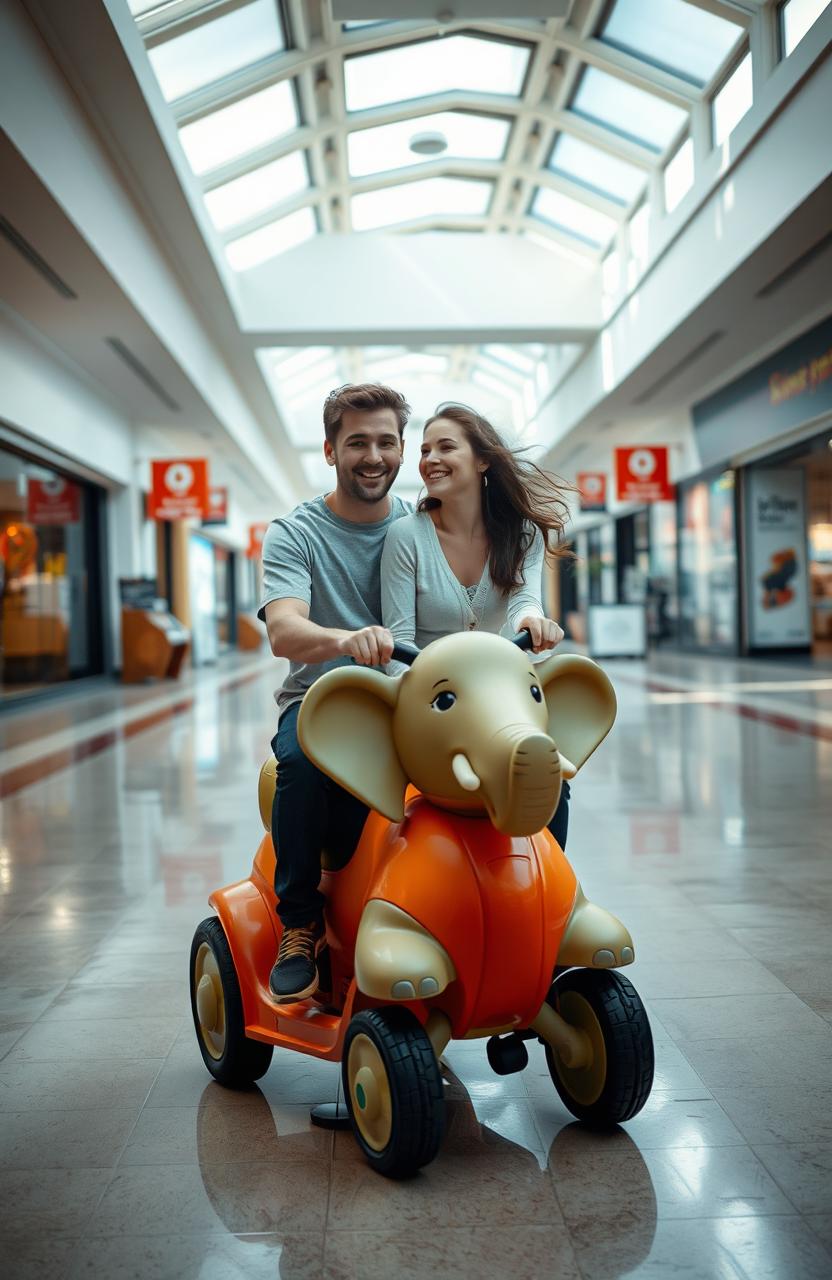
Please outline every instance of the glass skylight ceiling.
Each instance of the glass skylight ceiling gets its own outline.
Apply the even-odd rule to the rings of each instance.
[[[174,101],[199,88],[217,81],[239,69],[276,53],[285,48],[275,0],[253,0],[249,4],[206,22],[149,49],[148,54],[166,101]]]
[[[295,129],[299,122],[292,82],[284,81],[272,85],[180,128],[179,137],[193,172],[201,175],[249,153]]]
[[[509,120],[460,112],[441,112],[386,125],[349,132],[347,139],[349,169],[352,176],[362,176],[427,163],[439,158],[499,160],[504,154],[511,125]],[[411,144],[430,134],[437,135],[438,149],[443,137],[447,145],[435,154],[420,154],[411,149]]]
[[[325,23],[308,46],[288,48],[293,32],[282,28],[282,14],[305,8],[269,0],[127,0],[146,45],[192,173],[189,195],[201,198],[215,234],[212,246],[236,270],[249,270],[319,233],[382,230],[392,233],[444,229],[519,236],[592,269],[635,204],[645,198],[627,242],[641,243],[640,230],[675,206],[695,180],[690,111],[697,99],[711,109],[715,145],[728,134],[751,103],[750,56],[738,62],[748,46],[747,27],[685,0],[608,0],[592,28],[580,28],[587,6],[575,6],[567,23],[526,23],[522,40],[512,19],[422,27],[418,39],[397,19]],[[528,74],[534,56],[551,52],[575,85],[570,102],[553,97],[554,81],[545,88]],[[793,19],[818,12],[820,0],[792,0],[780,9],[788,45],[798,34]],[[621,280],[631,281],[635,250],[622,249]],[[484,353],[477,367],[488,377],[493,373],[493,354]],[[686,82],[668,102],[668,74]]]
[[[237,225],[307,189],[309,185],[307,166],[303,153],[299,150],[205,193],[205,202],[215,227],[221,231]]]
[[[571,106],[573,111],[609,128],[622,136],[630,137],[656,152],[661,152],[673,139],[687,119],[687,114],[684,110],[595,67],[586,67]]]
[[[614,219],[560,192],[547,188],[539,188],[531,209],[532,214],[575,237],[597,248],[605,248],[615,232],[618,225]]]
[[[558,137],[549,164],[550,169],[571,179],[624,205],[629,204],[640,195],[646,183],[646,172],[592,145],[562,132]]]
[[[679,0],[616,0],[602,33],[603,40],[674,73],[701,87],[711,79],[743,35],[743,29],[715,15]]]
[[[491,182],[448,177],[436,177],[403,184],[353,196],[351,201],[353,230],[362,231],[422,218],[440,219],[462,215],[479,216],[486,214],[493,187]]]
[[[456,91],[518,96],[521,91],[530,54],[529,47],[462,34],[345,58],[344,71],[347,110],[353,112],[396,102]]]

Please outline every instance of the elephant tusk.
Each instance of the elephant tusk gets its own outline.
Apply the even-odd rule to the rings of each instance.
[[[560,752],[558,752],[562,776],[568,780],[575,776],[577,772],[577,767],[566,757]]]
[[[480,780],[473,770],[466,756],[462,753],[457,753],[452,760],[452,770],[457,781],[462,788],[467,791],[477,791],[480,786]]]

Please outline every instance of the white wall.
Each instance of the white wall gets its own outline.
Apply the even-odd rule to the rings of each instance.
[[[42,339],[5,308],[0,307],[0,418],[36,455],[40,446],[56,451],[67,470],[97,482],[106,488],[109,581],[107,587],[111,627],[108,639],[115,664],[120,665],[120,612],[117,578],[155,572],[155,565],[146,565],[140,534],[141,495],[134,481],[135,436],[131,425],[79,369],[73,368],[59,353],[48,349]]]

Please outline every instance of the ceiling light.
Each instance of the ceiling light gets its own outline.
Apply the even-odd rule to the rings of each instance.
[[[448,138],[441,132],[435,131],[433,132],[420,132],[412,136],[409,142],[409,150],[415,154],[423,156],[432,156],[444,153],[448,148]]]

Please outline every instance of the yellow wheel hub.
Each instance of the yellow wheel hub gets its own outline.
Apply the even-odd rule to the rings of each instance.
[[[392,1130],[392,1101],[386,1069],[378,1049],[368,1036],[359,1033],[351,1043],[348,1058],[348,1078],[352,1112],[362,1136],[369,1146],[376,1151],[383,1151],[390,1141]]]
[[[607,1076],[607,1056],[602,1028],[590,1003],[581,995],[573,991],[566,991],[558,998],[557,1009],[568,1024],[584,1033],[590,1042],[591,1054],[588,1065],[574,1068],[567,1067],[555,1052],[553,1056],[558,1075],[567,1092],[579,1105],[589,1106],[596,1102],[603,1090]]]
[[[219,1060],[224,1053],[226,1042],[226,1024],[225,1007],[222,986],[215,955],[208,943],[201,943],[195,958],[194,981],[196,1010],[203,1044],[212,1058]]]

